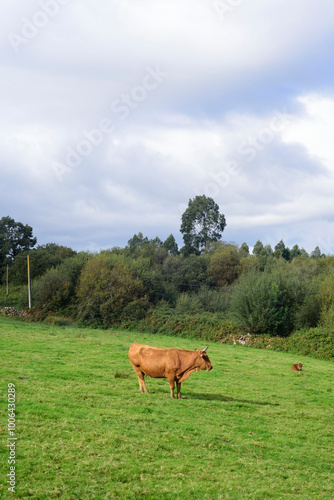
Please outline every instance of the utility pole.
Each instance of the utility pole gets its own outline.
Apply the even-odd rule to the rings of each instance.
[[[32,306],[31,301],[31,287],[30,270],[30,265],[29,254],[27,257],[28,279],[28,306],[30,310]]]
[[[6,280],[6,294],[8,297],[9,291],[9,265],[7,264]]]

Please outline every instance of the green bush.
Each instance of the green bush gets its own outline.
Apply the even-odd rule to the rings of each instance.
[[[295,316],[294,329],[299,329],[309,327],[314,327],[318,326],[320,320],[321,314],[321,307],[319,299],[317,295],[316,284],[313,285],[312,282],[309,283],[304,286],[309,290],[307,292],[305,289],[305,297],[301,304],[295,310]]]
[[[156,333],[182,337],[202,339],[204,341],[219,341],[226,338],[229,335],[243,333],[238,323],[227,318],[222,317],[222,315],[209,313],[179,314],[173,309],[165,304],[163,304],[150,310],[146,316],[138,321],[126,319],[120,322],[119,326],[128,329],[134,329],[149,333]]]
[[[41,317],[50,311],[72,316],[75,315],[75,291],[82,268],[90,257],[89,253],[81,252],[65,259],[58,267],[50,269],[42,276],[32,282],[32,307],[40,311]],[[22,293],[20,306],[24,308],[28,306],[28,290],[25,286]]]
[[[270,349],[278,351],[288,352],[327,360],[334,361],[334,335],[332,330],[321,328],[309,328],[307,329],[302,329],[292,333],[289,337],[281,337],[266,335],[259,335],[243,336],[243,344],[249,347],[264,349]],[[238,343],[238,338],[234,334],[226,336],[221,342],[233,344]]]
[[[177,314],[183,314],[190,313],[190,314],[198,312],[200,310],[202,310],[201,303],[196,294],[185,293],[181,293],[178,298],[176,304],[175,310]]]
[[[179,293],[188,292],[197,292],[200,286],[210,285],[212,283],[212,279],[207,276],[207,268],[209,260],[209,256],[205,254],[197,256],[193,255],[186,257],[179,255],[175,256],[171,255],[164,260],[162,267],[164,276],[166,281],[175,287],[175,288]]]
[[[33,307],[45,313],[49,311],[57,312],[63,309],[69,303],[70,297],[70,284],[64,271],[57,269],[50,269],[41,277],[33,282],[32,287],[32,303]],[[22,296],[22,304],[28,305],[27,289],[24,289]]]
[[[95,325],[107,328],[125,316],[137,318],[142,317],[148,305],[148,300],[143,283],[138,277],[137,279],[129,266],[124,262],[120,262],[113,267],[113,259],[111,255],[107,253],[102,253],[90,259],[86,264],[81,273],[77,292],[78,306],[78,318],[85,324]]]
[[[81,272],[83,268],[87,262],[93,256],[88,252],[81,252],[71,257],[69,257],[60,264],[57,268],[63,272],[66,276],[67,281],[70,283],[71,289],[71,293],[74,293],[80,277]]]
[[[318,300],[320,304],[321,311],[319,324],[323,327],[328,328],[334,329],[334,270],[332,269],[320,277]]]
[[[241,263],[241,259],[242,255],[236,245],[232,244],[221,245],[212,255],[207,270],[208,275],[212,278],[215,284],[219,286],[224,286],[232,284],[239,276],[242,270]]]
[[[232,288],[230,287],[223,287],[220,289],[212,289],[202,286],[198,292],[186,293],[181,293],[178,297],[175,308],[176,314],[203,313],[207,312],[214,313],[223,313],[228,310]]]
[[[197,297],[200,302],[202,310],[205,312],[218,313],[226,313],[230,307],[230,303],[233,290],[233,286],[226,286],[219,288],[215,288],[201,287],[197,293]]]
[[[334,360],[334,335],[333,330],[319,327],[317,328],[304,329],[293,333],[287,340],[288,341],[286,348],[289,352],[295,352],[303,355],[315,357],[323,359]]]
[[[54,243],[50,243],[18,254],[15,258],[14,263],[10,266],[9,277],[9,283],[17,285],[25,284],[27,280],[27,254],[30,258],[30,271],[31,279],[36,279],[42,276],[50,269],[56,267],[63,262],[75,255],[77,253],[70,248],[58,245]]]
[[[334,305],[330,305],[330,306],[323,309],[321,313],[320,321],[320,325],[325,328],[334,330]]]
[[[155,304],[163,300],[173,304],[175,304],[178,295],[176,287],[172,284],[165,280],[162,270],[162,266],[160,267],[156,265],[153,267],[149,258],[140,256],[135,260],[131,260],[127,261],[128,264],[134,272],[137,277],[144,283],[146,290],[148,294],[150,303]]]
[[[251,333],[287,336],[295,329],[297,324],[302,324],[305,320],[301,313],[304,306],[310,298],[310,288],[301,277],[292,272],[287,263],[281,259],[277,261],[272,261],[271,265],[262,272],[252,271],[244,275],[234,290],[232,298],[231,307],[233,313]]]

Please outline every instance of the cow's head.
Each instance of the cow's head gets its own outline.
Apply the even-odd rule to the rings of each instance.
[[[199,366],[199,370],[205,370],[209,371],[213,368],[208,356],[206,353],[206,351],[208,348],[208,346],[199,351],[196,349],[197,353],[198,351]]]

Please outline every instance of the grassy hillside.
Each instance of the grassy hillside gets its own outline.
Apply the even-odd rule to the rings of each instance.
[[[0,317],[1,364],[0,369],[1,393],[1,465],[0,498],[14,498],[7,490],[6,476],[9,472],[7,438],[8,384],[15,384],[16,398],[16,498],[49,499],[204,499],[333,498],[333,442],[333,385],[334,365],[329,362],[289,354],[211,343],[208,352],[213,368],[212,372],[195,372],[182,385],[182,400],[169,399],[169,386],[167,380],[147,379],[148,394],[139,394],[137,378],[128,360],[127,353],[131,342],[149,343],[158,347],[203,348],[197,341],[131,332],[87,330],[21,322]],[[289,367],[298,361],[305,364],[303,372],[292,372]]]

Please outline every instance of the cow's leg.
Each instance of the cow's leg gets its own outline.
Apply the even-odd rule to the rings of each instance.
[[[181,388],[181,382],[178,382],[177,380],[176,384],[177,388],[177,398],[180,399],[181,399],[181,392],[180,394]]]
[[[131,363],[136,374],[137,374],[138,378],[140,392],[144,392],[148,393],[148,391],[145,384],[144,375],[145,375],[140,368]]]
[[[170,396],[172,398],[174,398],[174,375],[170,377],[168,377],[168,378],[170,386],[171,393]]]

